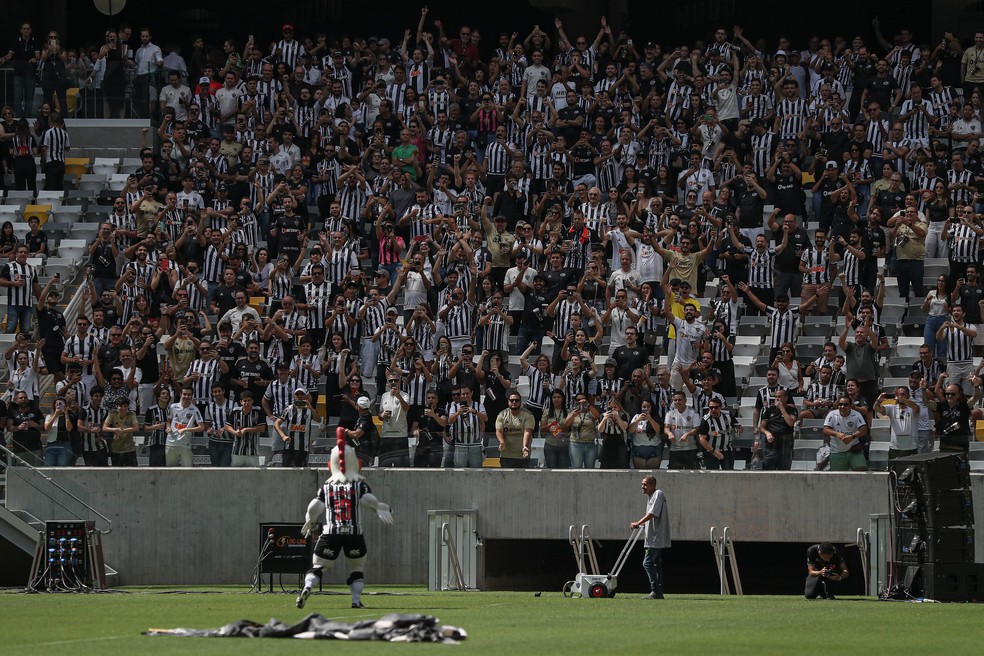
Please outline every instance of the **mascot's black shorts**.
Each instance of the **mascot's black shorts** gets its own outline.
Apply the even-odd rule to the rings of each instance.
[[[317,541],[314,550],[314,554],[326,560],[334,561],[342,550],[347,558],[360,558],[366,556],[367,550],[363,535],[326,535],[322,534]]]

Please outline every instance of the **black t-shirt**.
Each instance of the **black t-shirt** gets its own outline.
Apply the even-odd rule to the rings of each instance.
[[[10,414],[11,426],[13,433],[14,446],[13,451],[16,453],[21,453],[27,451],[39,451],[42,449],[40,429],[34,428],[29,428],[25,430],[19,430],[18,426],[27,421],[33,421],[39,424],[43,424],[43,418],[41,414],[33,410],[29,406],[27,410],[22,412],[18,406],[13,406],[13,410]]]
[[[959,295],[961,304],[964,310],[966,322],[976,324],[981,323],[981,314],[979,302],[984,300],[984,287],[977,285],[973,285],[966,283],[961,287]]]
[[[116,265],[115,258],[112,252],[112,244],[108,241],[102,241],[100,240],[98,244],[91,260],[93,276],[97,278],[116,278]]]
[[[589,173],[593,173],[594,169],[593,159],[594,155],[593,151],[586,145],[573,146],[569,151],[570,159],[572,167],[572,176],[576,178]]]
[[[777,449],[784,440],[793,438],[793,427],[787,424],[779,408],[773,404],[764,410],[761,419],[766,420],[766,429],[774,435],[775,440],[771,445],[762,437],[762,443],[766,449]],[[788,414],[797,417],[798,413],[796,407],[791,404],[787,404],[786,409]]]
[[[46,234],[43,230],[39,230],[37,234],[29,232],[24,239],[25,243],[28,247],[30,253],[39,253],[43,244],[45,246],[45,250],[47,253],[47,247],[48,239]]]
[[[585,115],[584,111],[577,103],[566,107],[558,111],[558,118],[562,120],[569,121],[573,120],[578,121],[573,125],[569,125],[564,127],[559,130],[559,134],[565,137],[565,141],[568,146],[572,145],[576,142],[582,128]]]
[[[261,399],[266,388],[266,383],[260,383],[259,381],[270,381],[274,379],[273,372],[267,363],[261,359],[254,362],[250,361],[247,357],[238,361],[236,365],[234,378],[248,381],[248,387],[238,389],[242,390],[249,391],[255,401]]]
[[[952,408],[945,402],[939,405],[940,420],[937,425],[940,430],[940,449],[947,451],[968,451],[971,432],[971,412],[966,402],[962,401]]]
[[[295,257],[300,252],[300,240],[302,233],[307,229],[307,224],[304,218],[296,214],[292,216],[284,215],[278,218],[276,223],[277,229],[278,249],[282,252],[286,252],[293,253]]]
[[[55,353],[59,352],[63,349],[64,345],[63,329],[66,325],[66,321],[62,312],[54,308],[45,307],[39,310],[37,315],[38,321],[39,332],[45,339],[45,343],[43,351],[49,353]]]
[[[530,290],[524,294],[524,307],[522,320],[524,325],[544,329],[548,328],[548,319],[545,312],[546,308],[549,304],[549,296],[545,293],[538,294],[534,291]]]
[[[883,221],[887,221],[892,215],[904,206],[905,191],[901,189],[898,191],[892,191],[889,189],[883,189],[877,193],[875,203],[882,211]]]
[[[754,189],[749,188],[743,180],[738,180],[735,185],[735,196],[737,199],[737,206],[740,211],[740,227],[745,228],[758,228],[762,227],[762,215],[765,202]]]
[[[216,304],[218,309],[217,314],[220,319],[229,310],[236,306],[234,297],[237,292],[245,292],[245,288],[237,285],[230,287],[224,284],[217,288],[213,299]]]
[[[729,276],[733,284],[737,285],[740,282],[747,282],[748,278],[748,256],[744,250],[745,247],[752,248],[751,241],[739,232],[738,237],[741,247],[735,247],[732,242],[729,236],[723,240],[723,246],[719,253],[719,259],[724,262],[725,271]],[[720,257],[725,254],[727,257]]]
[[[226,363],[229,369],[229,372],[220,376],[220,382],[227,385],[233,374],[237,362],[241,359],[246,358],[247,354],[245,347],[239,342],[230,341],[226,347],[217,347],[217,354],[218,358]],[[237,388],[232,388],[233,392],[237,392]]]
[[[626,345],[616,348],[611,357],[615,359],[617,363],[616,368],[616,376],[624,380],[629,380],[633,371],[639,368],[644,368],[649,361],[648,351],[640,346],[630,347]]]
[[[774,198],[775,206],[780,209],[782,213],[790,213],[802,217],[805,209],[804,203],[805,197],[800,183],[794,175],[784,176],[777,174],[774,190]]]
[[[421,414],[417,420],[417,424],[420,431],[419,444],[417,449],[431,452],[443,450],[443,436],[445,428],[432,417]],[[447,417],[447,411],[439,407],[434,410],[434,414],[439,417]]]
[[[868,92],[868,98],[866,102],[877,101],[883,111],[887,111],[891,104],[894,93],[898,86],[894,79],[890,74],[883,77],[876,76],[869,81],[867,86]]]
[[[835,547],[829,561],[824,561],[820,555],[820,544],[815,544],[808,548],[807,557],[807,561],[809,566],[816,570],[821,570],[825,568],[834,573],[838,573],[844,565],[844,559]]]
[[[799,273],[798,266],[804,249],[809,247],[811,242],[808,234],[802,228],[798,228],[789,235],[786,248],[780,253],[776,253],[775,266],[778,271],[785,273]],[[781,232],[776,235],[774,239],[776,248],[783,241]]]
[[[546,282],[545,295],[550,298],[556,297],[560,290],[569,283],[578,279],[577,273],[571,269],[565,268],[561,268],[560,270],[548,269],[541,274]]]

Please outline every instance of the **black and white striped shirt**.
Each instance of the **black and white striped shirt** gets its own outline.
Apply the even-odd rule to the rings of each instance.
[[[911,99],[903,101],[900,108],[900,114],[907,114],[911,112],[915,112],[904,122],[904,133],[907,139],[928,140],[930,124],[929,117],[934,115],[932,103],[928,100],[924,99],[919,102],[925,109],[927,113],[918,112],[918,105]]]
[[[288,66],[288,71],[292,71],[297,64],[303,49],[302,45],[299,41],[292,39],[289,41],[282,39],[276,44],[276,50],[279,51],[278,61],[284,62]]]
[[[294,391],[303,387],[294,379],[288,377],[286,383],[281,383],[279,379],[272,381],[264,393],[263,398],[269,402],[272,414],[280,416],[285,409],[293,403],[294,397]]]
[[[953,184],[959,184],[971,186],[976,186],[973,175],[969,170],[965,169],[959,172],[951,168],[947,173],[947,182],[948,186],[951,190],[950,195],[954,205],[971,203],[973,195],[973,190],[964,188],[958,189],[953,188]]]
[[[474,306],[468,300],[451,306],[444,319],[444,323],[446,328],[446,333],[449,339],[463,338],[471,336],[473,326]]]
[[[872,144],[872,152],[879,155],[883,150],[884,146],[889,134],[889,124],[886,118],[882,118],[877,121],[869,120],[866,124],[866,128],[865,139]]]
[[[772,347],[777,348],[787,342],[795,343],[797,326],[800,313],[800,306],[790,307],[784,312],[781,312],[776,308],[772,306],[767,306],[766,311],[770,317],[772,325]]]
[[[292,404],[285,406],[282,411],[274,413],[281,419],[280,428],[291,440],[284,444],[284,450],[309,452],[309,445],[316,438],[311,429],[314,422],[314,416],[311,409],[305,405],[304,407],[296,407]]]
[[[152,430],[146,436],[145,444],[148,446],[164,446],[166,443],[166,426],[168,419],[168,407],[162,408],[156,404],[146,410],[144,421],[144,427],[163,423],[165,427]],[[87,406],[87,409],[92,409]],[[106,411],[99,409],[103,412]]]
[[[64,162],[68,151],[71,145],[68,133],[64,128],[58,127],[50,127],[44,134],[42,138],[43,159],[43,163],[58,162]]]
[[[748,271],[748,284],[751,288],[770,289],[774,286],[774,269],[776,254],[775,249],[770,247],[762,251],[752,247],[745,247],[745,253],[749,256]]]
[[[368,485],[363,481],[341,483],[326,482],[319,490],[318,499],[322,501],[326,508],[326,520],[323,531],[324,535],[361,535],[360,510],[360,498],[371,491]]]
[[[31,264],[20,264],[12,260],[5,268],[3,278],[15,282],[24,282],[19,286],[8,286],[8,305],[20,307],[34,307],[34,288],[38,283],[37,273]],[[27,330],[22,325],[21,330]]]
[[[949,253],[949,259],[953,262],[960,262],[965,263],[976,262],[978,253],[980,246],[980,236],[968,226],[963,224],[951,224],[950,235],[948,239]]]
[[[829,403],[833,408],[833,403],[844,394],[843,388],[835,382],[833,378],[825,385],[820,382],[818,375],[808,388],[805,398],[812,402],[822,402]]]
[[[80,339],[76,334],[66,340],[63,352],[70,358],[79,357],[83,360],[93,360],[94,354],[100,348],[100,340],[91,334]],[[82,364],[82,375],[93,375],[92,365]]]
[[[946,328],[944,332],[944,338],[946,341],[948,363],[968,363],[972,361],[973,357],[973,338],[954,326],[953,328]],[[961,325],[967,329],[971,329],[976,330],[976,325],[965,323]]]
[[[552,388],[552,378],[549,372],[542,372],[531,365],[528,365],[524,374],[529,377],[530,391],[525,403],[527,407],[538,409],[542,409],[546,407],[550,399]]]
[[[477,413],[464,412],[455,419],[449,426],[449,432],[456,444],[468,445],[483,444],[481,421]],[[486,411],[483,402],[473,400],[468,407],[476,409],[478,413],[484,414]],[[451,403],[448,410],[449,416],[455,412],[464,405]]]
[[[770,130],[761,135],[752,134],[750,138],[753,169],[758,176],[765,176],[771,165],[776,146],[776,134]]]
[[[795,139],[805,129],[806,115],[807,117],[806,104],[803,99],[794,99],[796,100],[783,99],[776,104],[776,115],[780,122],[780,137],[783,139]]]
[[[93,408],[90,403],[82,407],[80,419],[87,427],[102,427],[108,415],[108,411],[106,407]],[[94,452],[99,450],[98,441],[99,437],[103,437],[108,442],[108,435],[104,433],[100,430],[97,434],[87,431],[82,433],[83,439],[83,452]],[[154,445],[149,442],[148,445]]]
[[[322,329],[326,327],[325,322],[330,310],[329,303],[331,296],[332,284],[326,281],[317,286],[312,282],[304,285],[304,295],[307,308],[307,321],[309,329]]]
[[[220,376],[217,359],[208,360],[196,359],[189,366],[186,374],[186,378],[195,374],[201,374],[197,380],[190,381],[193,389],[194,401],[199,404],[208,403],[211,398],[211,384],[219,380]]]
[[[242,407],[237,406],[228,415],[227,424],[238,430],[260,426],[265,423],[261,411],[254,406],[247,414]],[[232,454],[239,456],[257,456],[257,441],[258,433],[249,432],[239,436],[234,436]]]
[[[803,284],[821,285],[830,281],[829,257],[827,249],[817,249],[815,245],[812,245],[808,248],[804,249],[800,259],[808,271],[803,274]]]
[[[722,410],[716,417],[711,415],[707,411],[699,412],[703,418],[699,430],[700,435],[705,436],[712,450],[725,450],[731,447],[731,440],[736,430],[736,424],[730,413]],[[714,393],[715,398],[721,395]]]
[[[227,399],[221,405],[212,400],[207,404],[204,415],[204,419],[209,428],[215,429],[214,433],[209,434],[209,439],[216,442],[228,443],[233,441],[233,437],[223,429],[229,423],[229,419],[233,410],[237,407],[234,401]]]

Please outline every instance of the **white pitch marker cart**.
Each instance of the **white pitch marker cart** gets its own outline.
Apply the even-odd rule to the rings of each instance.
[[[597,573],[597,564],[592,562],[586,564],[594,565],[595,573],[585,571],[584,546],[584,541],[580,540],[581,552],[577,547],[577,541],[572,539],[578,561],[579,572],[574,580],[564,584],[563,593],[565,597],[572,597],[609,598],[615,596],[618,582],[618,577],[627,560],[636,542],[643,533],[643,528],[639,527],[631,532],[610,573],[605,574]],[[582,527],[582,536],[587,538],[586,527]],[[591,547],[591,556],[589,560],[593,561],[593,547]],[[573,535],[573,526],[571,531]]]

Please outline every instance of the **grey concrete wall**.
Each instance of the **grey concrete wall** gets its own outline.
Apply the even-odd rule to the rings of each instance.
[[[246,584],[257,558],[259,522],[299,521],[325,470],[238,469],[73,469],[56,472],[89,491],[91,504],[113,520],[115,530],[103,540],[107,563],[119,571],[121,584]],[[623,539],[628,535],[630,522],[644,513],[640,471],[512,471],[368,470],[367,479],[377,497],[392,505],[396,526],[386,527],[372,517],[366,519],[373,581],[421,584],[427,582],[428,509],[478,509],[478,531],[484,539],[566,539],[570,524],[588,524],[596,539]],[[667,497],[674,540],[705,541],[711,526],[730,526],[733,539],[743,542],[855,541],[858,527],[869,527],[869,515],[889,510],[885,473],[719,472],[661,472],[657,478]],[[43,498],[15,478],[8,478],[8,507],[26,509],[40,517],[57,518]],[[984,476],[974,474],[972,484],[976,500],[976,526],[984,524]],[[977,560],[984,560],[984,545],[979,538]],[[344,580],[344,573],[334,572],[331,580]]]

